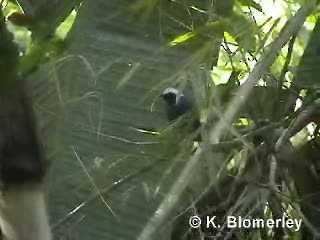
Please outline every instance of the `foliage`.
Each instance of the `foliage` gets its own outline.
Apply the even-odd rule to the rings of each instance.
[[[39,27],[41,19],[33,16],[31,23],[27,11],[22,11],[14,2],[3,3],[3,12],[8,18],[7,26],[14,34],[16,42],[22,46],[20,73],[30,77],[41,126],[54,121],[45,136],[49,139],[48,150],[54,160],[51,188],[52,213],[57,239],[63,239],[70,229],[67,224],[81,224],[68,238],[73,239],[106,239],[219,239],[312,239],[320,236],[319,208],[320,196],[319,130],[318,126],[320,117],[318,72],[319,50],[319,23],[315,1],[260,1],[256,0],[198,1],[123,0],[115,3],[101,1],[94,4],[75,2],[65,7],[68,11],[53,14],[55,20],[45,19],[53,30],[50,34]],[[164,119],[163,108],[158,97],[162,90],[169,86],[177,87],[193,97],[197,110],[170,125]],[[291,228],[245,228],[227,229],[226,217],[230,215],[263,219],[302,219],[303,227],[298,232]],[[187,222],[192,215],[215,216],[222,227],[191,229]],[[190,122],[196,117],[201,118],[202,126],[198,133],[190,132]],[[26,1],[17,1],[23,9]],[[69,181],[65,184],[57,176]],[[201,140],[195,138],[200,132]],[[169,225],[171,230],[163,231]],[[88,184],[82,176],[89,179]]]

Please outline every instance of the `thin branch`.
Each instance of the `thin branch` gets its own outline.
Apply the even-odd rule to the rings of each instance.
[[[98,195],[97,191],[80,204],[73,209],[67,214],[60,219],[52,226],[52,230],[55,231],[58,227],[67,222],[70,218],[76,214],[85,207],[102,196],[106,199],[110,195],[112,191],[114,191],[124,184],[146,172],[150,172],[151,170],[157,168],[162,162],[170,160],[165,158],[161,158],[156,161],[141,168],[136,171],[121,178],[109,185],[101,189],[99,189],[99,193]]]
[[[274,106],[276,117],[278,117],[281,112],[277,111],[277,105],[280,103],[281,99],[282,90],[285,77],[285,76],[289,69],[289,67],[291,60],[293,49],[294,44],[296,39],[296,35],[294,35],[290,40],[288,46],[288,52],[286,57],[285,62],[282,69],[278,82],[278,86],[277,95],[275,99]]]
[[[284,65],[282,69],[281,76],[280,74],[279,81],[279,91],[280,89],[281,91],[285,76],[289,69],[289,65],[291,61],[293,49],[294,44],[296,39],[296,35],[294,35],[290,40],[288,47],[288,51]]]

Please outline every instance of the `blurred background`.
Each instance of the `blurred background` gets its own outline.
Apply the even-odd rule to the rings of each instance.
[[[320,120],[320,36],[319,7],[316,0],[202,0],[120,0],[116,1],[46,0],[2,0],[1,5],[5,23],[20,51],[19,74],[27,81],[43,143],[51,166],[46,183],[51,225],[55,239],[162,240],[198,239],[318,239],[320,235],[320,153],[318,124]],[[293,228],[226,228],[226,217],[231,215],[245,218],[272,219],[302,219],[302,227],[298,232]],[[216,216],[216,222],[221,224],[221,228],[208,228],[204,226],[194,229],[189,226],[189,217],[196,215],[203,219],[207,216]],[[169,98],[164,96],[169,87],[175,90]]]

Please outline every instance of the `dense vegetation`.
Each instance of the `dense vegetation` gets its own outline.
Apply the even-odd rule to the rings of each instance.
[[[316,0],[260,0],[230,0],[220,1],[174,0],[62,1],[17,0],[1,2],[6,25],[13,35],[13,41],[19,46],[20,62],[16,64],[22,77],[27,79],[47,155],[52,164],[48,183],[51,223],[56,239],[178,239],[320,239],[320,150],[319,133],[320,107],[319,90],[320,37],[319,7]],[[165,104],[159,96],[166,87],[176,87],[196,103],[193,110],[170,125],[165,116]],[[256,219],[302,219],[302,227],[297,232],[295,228],[227,228],[226,219],[230,215]],[[189,218],[196,214],[204,221],[206,216],[216,216],[216,222],[222,224],[218,227],[190,229]],[[190,125],[195,118],[200,118],[201,128],[191,132]],[[1,52],[0,61],[5,61],[7,53]],[[2,77],[7,69],[0,69]],[[0,46],[6,43],[0,37]]]

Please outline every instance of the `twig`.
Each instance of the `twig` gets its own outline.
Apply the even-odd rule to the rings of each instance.
[[[96,192],[90,196],[87,200],[84,201],[73,209],[66,215],[56,222],[52,227],[53,231],[57,229],[60,225],[65,223],[67,221],[73,216],[85,207],[97,199],[101,197],[101,195],[108,195],[113,191],[120,187],[123,184],[131,180],[144,172],[147,172],[156,167],[161,163],[169,159],[162,158],[152,163],[132,173],[127,175],[116,181],[106,187],[99,190],[99,194]],[[107,197],[108,196],[103,197],[106,199]]]

